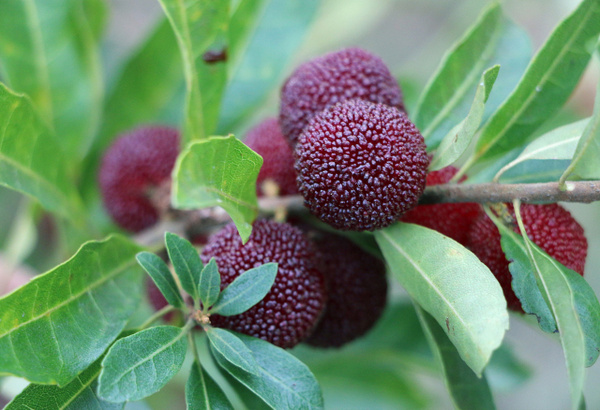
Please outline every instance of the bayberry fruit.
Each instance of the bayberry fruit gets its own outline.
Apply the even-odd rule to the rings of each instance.
[[[179,132],[173,128],[152,126],[139,128],[120,137],[113,143],[104,155],[99,174],[99,184],[105,207],[110,215],[117,224],[128,231],[137,232],[155,224],[159,217],[159,211],[151,199],[153,192],[158,189],[164,188],[170,181],[170,175],[179,152]],[[165,197],[169,198],[166,192]]]
[[[557,204],[538,205],[532,204],[523,204],[520,208],[524,226],[529,238],[555,259],[567,267],[583,275],[587,249],[587,241],[582,228],[566,209]],[[508,267],[509,263],[502,250],[499,231],[493,222],[486,214],[482,214],[473,224],[469,233],[467,245],[480,260],[489,268],[499,281],[507,301],[508,307],[513,310],[523,312],[521,303],[515,294],[511,286],[512,278]],[[511,205],[508,205],[509,212],[514,216],[514,211]],[[520,232],[516,226],[515,232]]]
[[[277,184],[279,195],[292,195],[298,193],[296,182],[296,173],[294,169],[294,161],[293,152],[281,132],[278,121],[274,118],[269,118],[260,123],[249,131],[244,141],[250,148],[263,157],[263,163],[257,179],[257,194],[262,197],[265,193],[263,183],[269,180]]]
[[[291,145],[295,146],[301,133],[315,115],[324,109],[339,102],[351,99],[360,99],[370,101],[374,103],[381,103],[404,110],[402,94],[397,82],[381,59],[364,50],[357,48],[348,48],[316,58],[299,66],[283,85],[281,92],[280,119],[283,134],[287,137]]]
[[[350,100],[335,105],[316,115],[301,136],[295,152],[298,187],[305,200],[305,204],[315,216],[334,227],[343,230],[373,230],[390,225],[408,210],[415,206],[424,189],[429,161],[422,136],[415,126],[398,109],[381,104],[376,104],[360,100]]]
[[[420,225],[437,231],[447,236],[464,245],[466,244],[470,227],[481,212],[481,207],[475,203],[445,203],[441,204],[420,205],[408,211],[401,219],[401,221]],[[428,173],[426,180],[426,185],[430,186],[448,183],[459,170],[453,166],[449,166],[442,169]],[[463,177],[460,182],[464,181],[467,177]]]
[[[225,328],[263,339],[283,348],[290,348],[309,336],[322,313],[326,297],[324,280],[318,268],[318,260],[316,252],[312,244],[299,229],[288,224],[265,220],[260,220],[254,223],[252,233],[247,243],[243,246],[236,228],[232,223],[211,237],[201,256],[204,263],[208,263],[211,258],[215,257],[221,277],[221,288],[223,289],[242,273],[249,269],[271,262],[278,262],[278,271],[272,288],[262,301],[242,314],[226,317],[216,314],[209,317],[213,326]]]

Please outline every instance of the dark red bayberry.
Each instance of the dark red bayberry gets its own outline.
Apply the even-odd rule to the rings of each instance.
[[[339,347],[363,335],[374,325],[381,315],[386,303],[387,295],[387,283],[385,265],[381,260],[367,253],[347,239],[332,234],[322,234],[315,242],[321,254],[321,268],[327,284],[328,294],[328,300],[324,314],[312,335],[307,340],[308,344],[321,347]]]
[[[408,211],[401,219],[402,222],[414,223],[437,231],[447,236],[464,245],[466,244],[470,227],[481,212],[481,207],[475,203],[444,203],[442,204],[420,205]],[[426,185],[430,186],[448,183],[459,170],[451,165],[440,170],[430,172],[427,176]],[[467,177],[463,177],[460,182],[464,181]]]
[[[401,90],[386,66],[381,59],[364,50],[357,48],[348,48],[316,58],[301,65],[295,71],[287,80],[281,90],[280,121],[283,133],[294,147],[301,133],[315,115],[324,109],[339,102],[351,99],[360,99],[376,103],[381,103],[404,110]]]
[[[296,166],[298,186],[307,206],[315,216],[334,227],[343,230],[373,230],[390,225],[408,210],[415,206],[425,187],[427,167],[429,163],[423,138],[417,129],[402,112],[395,108],[359,100],[350,100],[332,106],[316,116],[302,134],[296,149]]]
[[[151,126],[153,127],[142,127],[121,136],[113,143],[104,155],[99,174],[99,184],[105,207],[116,223],[125,229],[135,233],[155,224],[159,217],[159,213],[150,198],[154,190],[164,188],[165,183],[169,182],[172,169],[179,152],[179,132],[172,128]]]
[[[298,193],[296,182],[296,173],[294,169],[294,157],[291,149],[281,132],[278,121],[274,118],[269,118],[260,123],[249,131],[244,141],[249,147],[263,157],[263,164],[257,179],[257,192],[259,196],[264,196],[263,184],[266,180],[270,180],[277,184],[279,191],[279,195],[290,195]]]
[[[571,215],[568,211],[557,204],[538,205],[532,204],[523,204],[520,209],[523,221],[528,237],[551,256],[567,267],[583,275],[584,268],[587,251],[587,242],[583,229]],[[508,267],[509,263],[501,249],[500,234],[496,226],[486,214],[482,214],[473,224],[469,233],[467,245],[475,254],[492,272],[500,282],[510,309],[522,312],[521,303],[515,294],[511,286],[512,278]],[[514,216],[513,206],[509,206],[510,213]],[[520,232],[516,227],[515,232]]]
[[[323,310],[326,296],[324,280],[317,267],[318,261],[316,251],[311,243],[299,229],[288,224],[265,220],[260,220],[254,223],[252,233],[247,243],[243,246],[236,228],[232,223],[211,237],[201,256],[204,263],[208,263],[211,257],[215,257],[221,277],[221,288],[223,289],[242,273],[249,269],[271,262],[278,262],[278,272],[272,288],[262,301],[242,314],[228,317],[212,315],[210,319],[213,326],[225,328],[263,339],[283,348],[292,347],[307,337],[313,329]]]

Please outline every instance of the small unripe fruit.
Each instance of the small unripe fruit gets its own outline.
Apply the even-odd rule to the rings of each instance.
[[[423,138],[417,129],[402,112],[395,108],[359,100],[350,100],[332,106],[316,116],[302,134],[295,151],[298,187],[305,200],[305,204],[315,216],[334,227],[343,230],[373,230],[390,225],[408,210],[415,206],[425,187],[428,159]]]
[[[538,205],[532,204],[522,204],[520,210],[524,226],[529,238],[551,256],[564,265],[583,276],[585,261],[587,253],[587,241],[582,228],[566,209],[557,204]],[[499,281],[510,309],[522,312],[521,303],[511,287],[512,277],[509,270],[509,263],[502,250],[499,231],[493,222],[486,214],[482,214],[472,226],[468,236],[468,246],[479,259],[489,268]],[[514,211],[511,205],[508,205],[509,210],[514,218]],[[518,228],[514,228],[516,232],[520,232]]]
[[[244,141],[246,145],[263,157],[263,163],[257,179],[257,195],[262,196],[266,194],[263,188],[263,182],[270,180],[276,184],[280,195],[292,195],[298,193],[296,182],[296,173],[294,169],[294,159],[292,150],[281,132],[278,121],[274,118],[269,118],[260,123],[249,131]]]
[[[221,288],[223,289],[246,270],[271,262],[278,262],[278,271],[273,286],[263,300],[242,314],[226,317],[216,314],[209,317],[213,326],[225,328],[263,339],[283,348],[291,348],[307,337],[313,329],[322,313],[326,297],[324,280],[318,269],[318,261],[316,251],[311,243],[300,230],[286,223],[279,223],[267,220],[260,220],[254,223],[252,233],[247,243],[243,246],[236,228],[232,223],[211,237],[201,256],[205,264],[214,256],[221,276]]]
[[[330,53],[307,62],[298,67],[285,83],[281,91],[280,122],[283,133],[294,147],[301,133],[315,115],[324,109],[339,102],[351,99],[360,99],[376,103],[381,103],[404,110],[402,94],[396,81],[381,59],[364,50],[357,48],[348,48],[336,52]]]
[[[155,224],[159,217],[159,211],[151,200],[151,196],[155,190],[160,189],[170,182],[170,175],[179,152],[179,132],[172,128],[151,126],[153,127],[142,127],[121,136],[109,148],[104,155],[99,174],[99,184],[105,207],[110,215],[117,224],[128,231],[138,232]]]

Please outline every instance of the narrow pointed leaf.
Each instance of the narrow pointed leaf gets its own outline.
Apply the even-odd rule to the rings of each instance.
[[[226,137],[212,137],[204,141],[195,142],[189,145],[179,156],[173,174],[172,202],[175,207],[181,209],[195,209],[216,206],[220,206],[227,211],[235,224],[244,244],[248,239],[252,228],[251,224],[256,218],[258,211],[256,191],[256,181],[262,162],[262,158],[233,136]]]
[[[185,393],[187,410],[225,410],[229,409],[233,410],[233,407],[221,389],[202,367],[195,361],[192,366],[190,375],[186,384]]]
[[[187,347],[187,329],[171,326],[157,326],[136,333],[118,341],[111,347],[102,362],[102,371],[99,378],[98,395],[105,400],[111,402],[119,402],[139,400],[159,391],[180,369],[185,358]]]
[[[0,300],[0,373],[8,373],[23,377],[35,383],[66,385],[98,358],[119,334],[140,301],[141,293],[141,271],[133,259],[140,248],[121,236],[113,236],[103,241],[94,241],[84,244],[72,258],[50,271],[35,278],[26,285]]]
[[[165,262],[159,257],[156,254],[148,252],[142,252],[135,255],[138,262],[150,276],[169,304],[177,308],[182,309],[185,305],[184,301],[171,272]]]
[[[209,312],[223,316],[230,316],[239,314],[244,312],[262,300],[270,290],[274,282],[277,273],[278,263],[268,263],[249,270],[243,273],[238,277],[222,291],[217,301]]]
[[[215,350],[227,361],[237,367],[249,373],[259,375],[258,364],[255,359],[253,354],[238,337],[233,333],[224,329],[214,328],[208,328],[206,331],[210,342],[211,348]]]
[[[199,297],[204,307],[210,307],[216,302],[219,296],[221,280],[217,265],[215,258],[211,258],[209,262],[202,270],[200,276],[198,288]]]
[[[197,286],[203,266],[198,252],[189,241],[172,233],[168,232],[165,235],[165,242],[169,257],[183,289],[196,300],[198,299],[198,290]]]
[[[435,231],[413,224],[398,223],[376,232],[375,237],[394,276],[420,306],[432,315],[448,336],[465,362],[479,376],[495,349],[500,345],[505,332],[508,327],[508,314],[506,308],[506,301],[497,280],[485,265],[478,260],[476,256],[461,245]]]

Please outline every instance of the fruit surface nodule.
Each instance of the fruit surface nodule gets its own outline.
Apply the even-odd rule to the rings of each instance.
[[[338,229],[359,231],[380,229],[391,224],[407,211],[415,206],[424,189],[429,161],[421,134],[402,112],[395,108],[359,100],[350,100],[335,105],[316,115],[301,136],[295,151],[298,188],[311,212],[321,220]]]
[[[221,277],[221,288],[223,289],[246,270],[271,262],[278,262],[278,271],[272,288],[263,300],[242,314],[227,317],[216,314],[211,316],[211,324],[216,327],[221,327],[263,339],[283,348],[291,348],[309,336],[322,313],[326,298],[324,278],[318,269],[317,253],[312,244],[299,229],[288,224],[265,220],[259,220],[254,223],[252,233],[247,243],[243,246],[236,228],[232,223],[211,237],[201,256],[204,263],[208,263],[211,257],[215,257]]]

